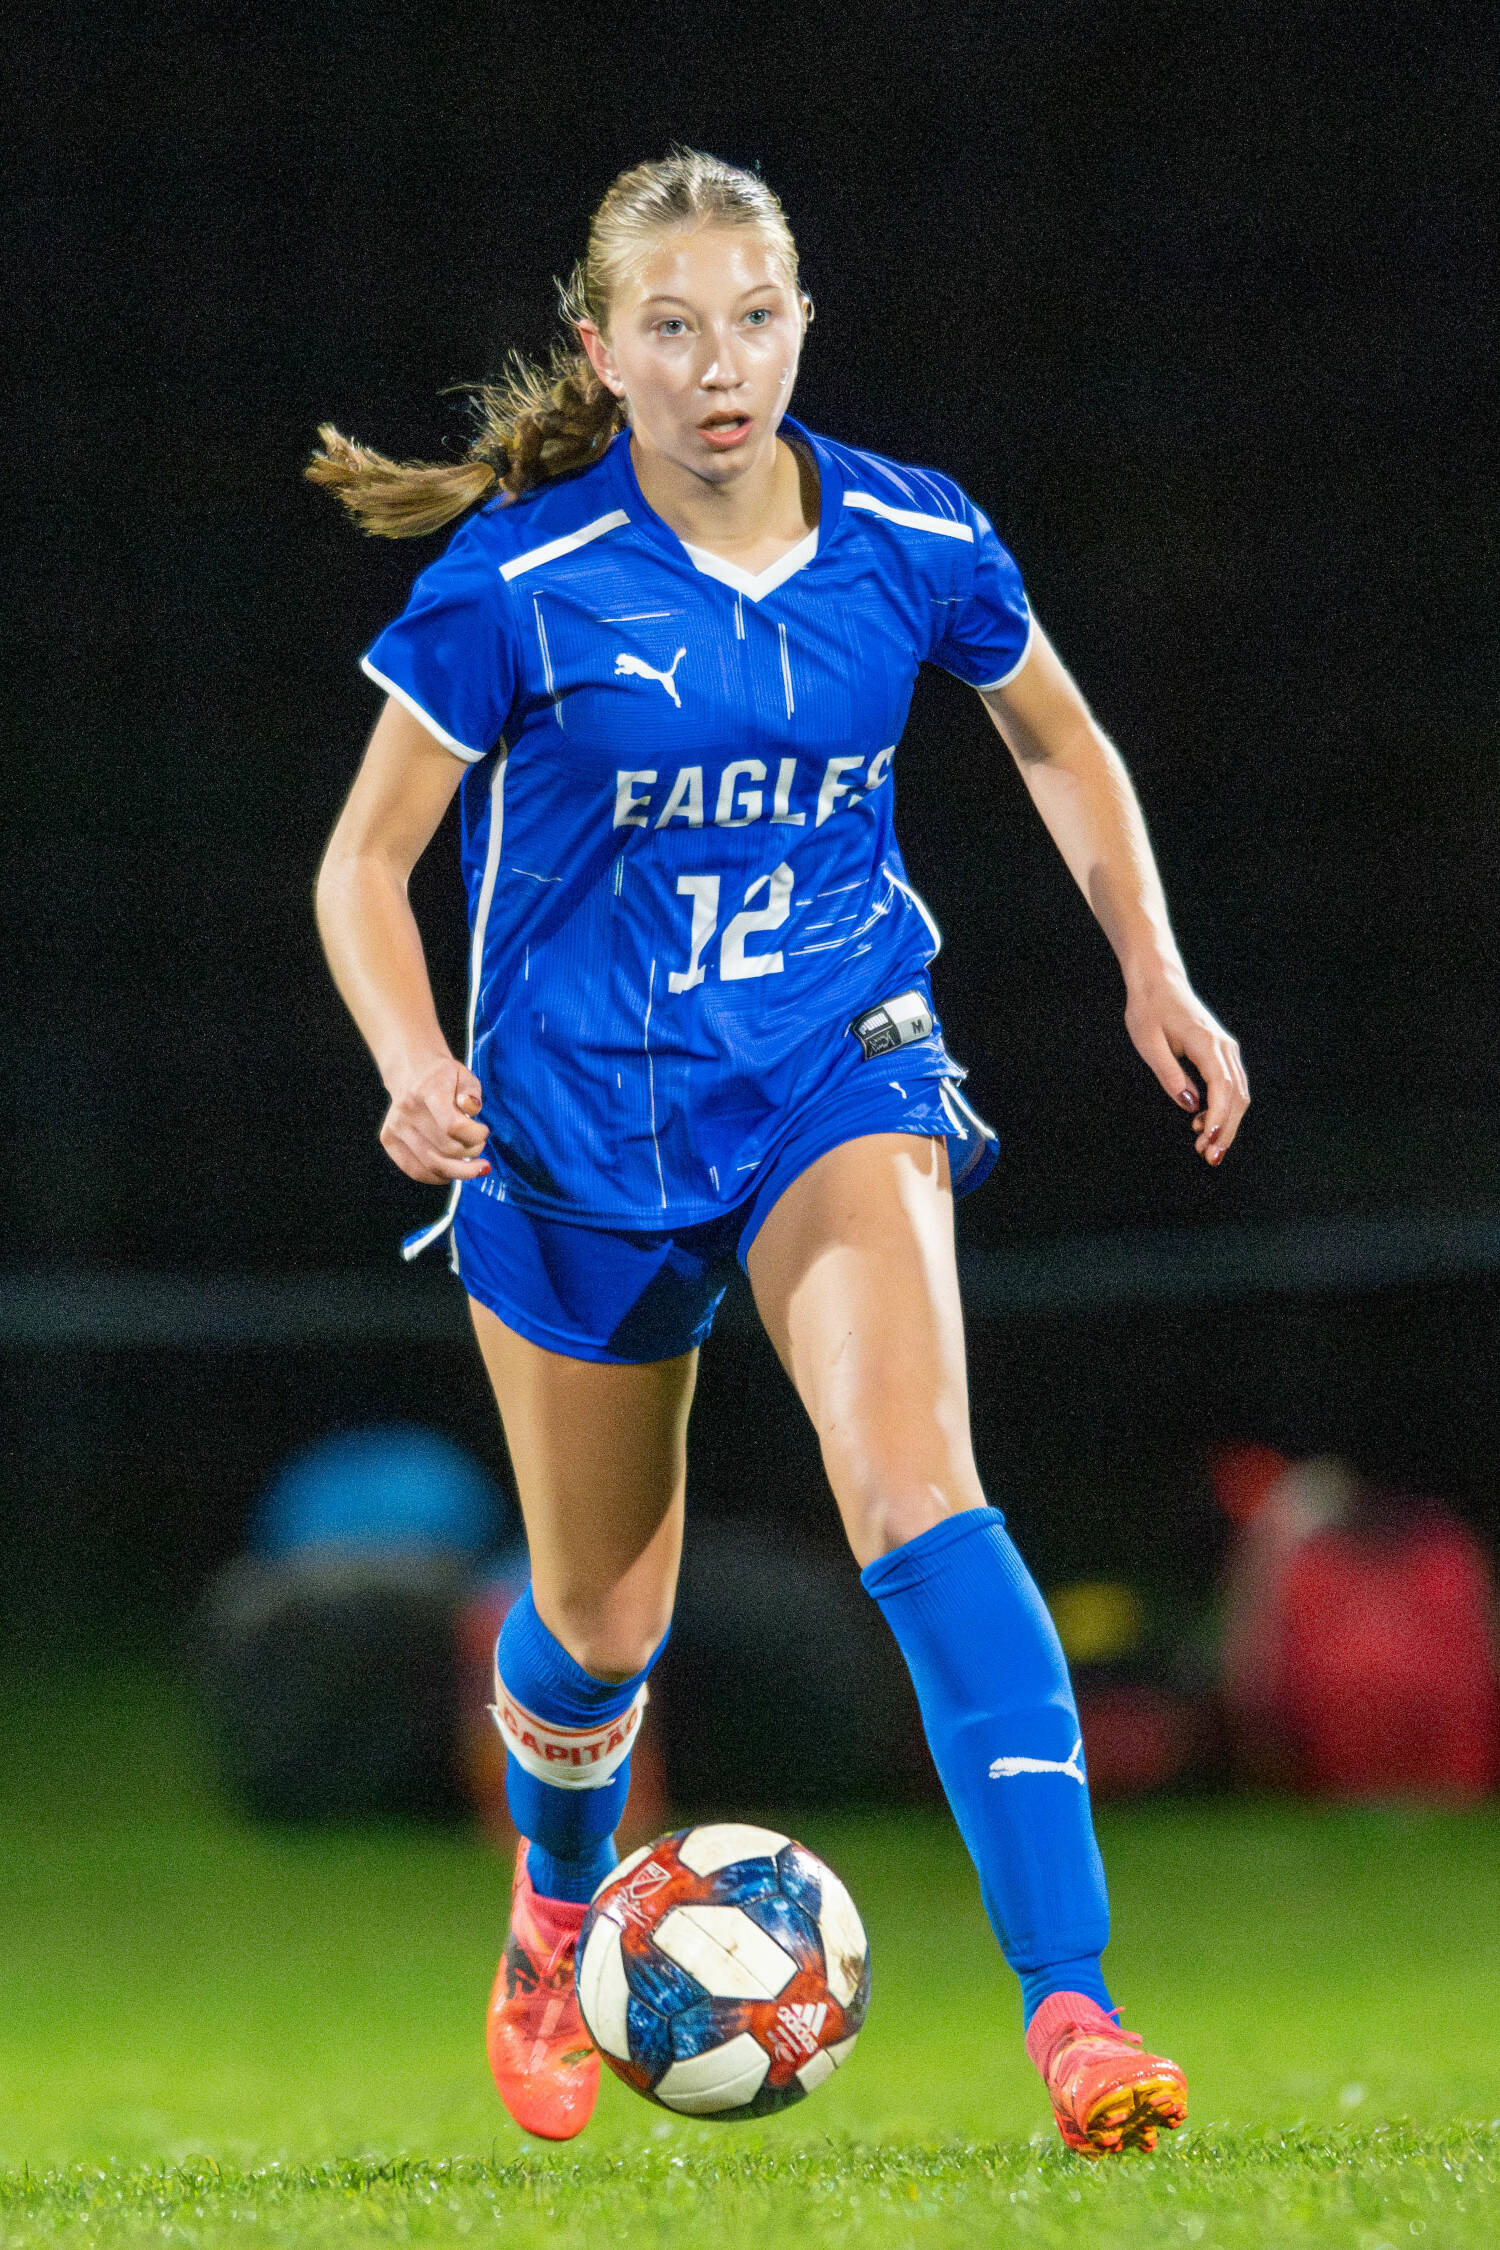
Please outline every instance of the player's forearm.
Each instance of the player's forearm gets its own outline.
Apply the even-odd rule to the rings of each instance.
[[[1124,762],[1093,722],[1072,730],[1064,741],[1052,743],[1044,756],[1018,760],[1029,792],[1063,858],[1113,948],[1129,989],[1184,974],[1144,818]]]
[[[319,932],[334,982],[372,1054],[386,1089],[394,1095],[451,1052],[437,1017],[420,935],[400,873],[379,855],[330,852],[320,871],[315,893]]]

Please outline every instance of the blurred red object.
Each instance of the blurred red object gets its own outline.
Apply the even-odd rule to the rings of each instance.
[[[507,1612],[524,1588],[525,1579],[491,1579],[462,1606],[457,1621],[461,1691],[460,1726],[460,1771],[483,1828],[502,1853],[510,1853],[517,1841],[506,1798],[506,1748],[489,1709],[494,1697],[495,1642]],[[630,1788],[618,1836],[624,1851],[657,1838],[668,1825],[669,1809],[659,1733],[649,1701],[631,1758]]]
[[[1500,1691],[1496,1671],[1493,1579],[1485,1548],[1448,1510],[1434,1501],[1394,1501],[1366,1490],[1345,1463],[1329,1458],[1286,1464],[1271,1478],[1269,1457],[1222,1475],[1222,1455],[1211,1465],[1220,1502],[1241,1528],[1230,1566],[1223,1656],[1225,1697],[1239,1769],[1249,1780],[1343,1798],[1417,1797],[1447,1801],[1473,1800],[1500,1787]]]
[[[1304,1786],[1315,1793],[1362,1798],[1410,1795],[1462,1801],[1490,1794],[1500,1781],[1500,1708],[1491,1635],[1493,1591],[1487,1558],[1476,1539],[1444,1511],[1427,1506],[1409,1523],[1376,1530],[1331,1530],[1317,1534],[1298,1550],[1287,1567],[1282,1593],[1286,1711]]]
[[[1090,1794],[1096,1799],[1132,1796],[1170,1788],[1191,1772],[1203,1754],[1207,1729],[1200,1705],[1174,1690],[1144,1683],[1080,1686],[1077,1701]]]
[[[1225,1445],[1214,1449],[1209,1456],[1210,1479],[1220,1511],[1232,1522],[1243,1526],[1257,1515],[1270,1492],[1292,1465],[1289,1457],[1269,1445],[1251,1442]]]

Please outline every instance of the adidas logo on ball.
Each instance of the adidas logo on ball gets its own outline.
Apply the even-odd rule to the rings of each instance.
[[[828,2014],[827,2003],[820,2003],[778,2007],[777,2022],[785,2038],[771,2034],[777,2054],[784,2058],[793,2053],[805,2058],[818,2052],[819,2037]]]

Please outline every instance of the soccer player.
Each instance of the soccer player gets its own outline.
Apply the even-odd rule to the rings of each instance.
[[[410,1178],[452,1187],[444,1215],[405,1245],[409,1256],[446,1232],[502,1419],[531,1547],[532,1581],[498,1637],[495,1699],[520,1847],[487,2044],[502,2099],[526,2131],[562,2140],[586,2125],[600,2072],[572,1990],[575,1941],[588,1898],[612,1866],[632,1743],[673,1610],[696,1355],[737,1257],[774,1346],[811,1416],[853,1553],[908,1662],[935,1762],[1023,2000],[1027,2040],[1068,2145],[1089,2154],[1143,2145],[1185,2115],[1184,2074],[1122,2029],[1099,1964],[1109,1925],[1072,1693],[1049,1614],[975,1471],[951,1207],[990,1170],[995,1138],[965,1098],[929,990],[939,930],[907,880],[893,830],[893,764],[920,664],[935,663],[975,687],[1122,965],[1130,1037],[1217,1166],[1249,1100],[1237,1046],[1190,989],[1128,775],[1031,613],[1016,565],[983,513],[950,478],[818,436],[787,413],[811,309],[781,204],[757,176],[680,148],[615,180],[561,301],[573,343],[477,392],[478,429],[465,461],[397,464],[323,426],[310,468],[372,533],[405,537],[468,516],[362,663],[388,697],[327,850],[316,895],[327,958],[391,1097],[380,1139]],[[452,1055],[437,1020],[406,880],[458,789],[472,940],[466,1057]]]

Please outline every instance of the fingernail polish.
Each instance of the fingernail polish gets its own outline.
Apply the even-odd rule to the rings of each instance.
[[[1195,1097],[1191,1091],[1185,1089],[1180,1092],[1178,1097],[1180,1104],[1190,1111],[1196,1110],[1197,1105]]]

